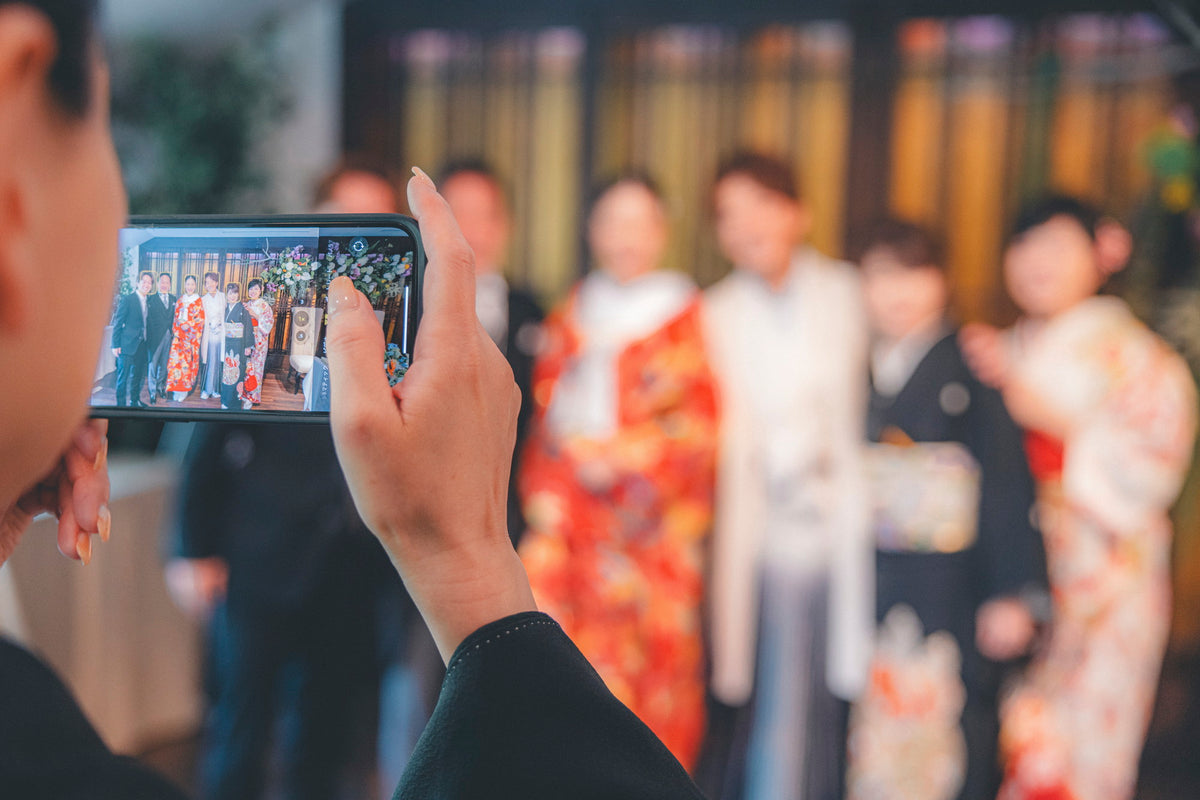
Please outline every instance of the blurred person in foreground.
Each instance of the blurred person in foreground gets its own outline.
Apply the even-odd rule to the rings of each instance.
[[[589,659],[613,693],[634,711],[688,768],[694,766],[704,729],[704,666],[701,624],[705,543],[711,518],[717,418],[715,387],[704,350],[699,293],[688,276],[661,268],[669,236],[666,207],[654,184],[644,176],[626,174],[597,188],[588,213],[587,240],[596,265],[545,323],[545,342],[533,375],[534,420],[521,465],[520,485],[529,527],[519,549],[540,607],[557,620]]]
[[[763,154],[745,153],[732,156],[718,168],[711,195],[717,239],[734,272],[707,291],[705,299],[709,346],[721,392],[722,414],[710,593],[713,657],[711,684],[721,719],[713,733],[732,736],[721,796],[754,800],[823,800],[842,796],[846,703],[864,687],[874,621],[872,540],[869,536],[862,459],[865,411],[866,327],[858,276],[853,265],[824,256],[806,243],[811,221],[789,164]]]
[[[1024,316],[1007,332],[976,324],[963,330],[964,353],[980,379],[1000,390],[1011,415],[1026,431],[1026,450],[1038,488],[1038,515],[1045,538],[1055,615],[1048,644],[1002,709],[1001,746],[1007,761],[1001,799],[1129,800],[1134,794],[1139,760],[1167,638],[1171,608],[1169,566],[1172,532],[1167,512],[1178,493],[1191,459],[1196,422],[1196,390],[1184,361],[1134,317],[1121,299],[1097,294],[1109,276],[1124,264],[1130,249],[1128,233],[1088,205],[1068,196],[1049,196],[1020,210],[1003,259],[1006,288]]]
[[[331,425],[356,505],[402,575],[450,667],[438,706],[396,795],[402,798],[699,798],[699,794],[669,752],[609,691],[554,621],[539,612],[505,526],[505,501],[519,399],[510,368],[475,318],[473,258],[442,198],[423,174],[410,182],[410,198],[429,252],[425,311],[411,371],[394,390],[383,373],[384,339],[369,302],[346,278],[335,280],[330,292]],[[39,511],[59,514],[58,546],[68,556],[89,562],[94,534],[107,540],[111,526],[104,423],[82,421],[107,313],[117,265],[117,234],[125,216],[125,201],[107,121],[107,76],[94,30],[95,8],[85,0],[0,1],[0,198],[0,370],[29,376],[0,395],[0,563],[7,558]],[[6,798],[180,798],[178,790],[145,767],[109,752],[66,688],[42,662],[21,647],[0,639],[0,789]],[[53,302],[63,313],[52,317],[27,312]],[[47,261],[31,255],[58,246],[62,257]]]
[[[355,513],[328,429],[310,425],[212,424],[198,424],[186,456],[179,508],[179,556],[167,566],[168,584],[183,607],[211,620],[210,689],[212,704],[206,735],[202,782],[207,799],[262,797],[276,716],[286,721],[286,735],[279,746],[285,798],[333,798],[355,756],[352,730],[363,698],[355,694],[374,682],[375,587],[389,579],[381,553]],[[249,383],[262,374],[273,310],[261,297],[261,280],[250,280],[246,304],[230,298],[228,309],[240,317],[225,320],[227,338],[237,333],[245,384],[227,406],[243,409],[263,387]],[[331,212],[396,213],[397,199],[386,178],[357,169],[343,173],[347,180],[323,179],[315,204]]]
[[[980,383],[966,365],[947,309],[951,290],[938,241],[923,228],[898,219],[878,222],[862,243],[860,262],[867,310],[872,332],[867,456],[876,550],[876,614],[880,625],[868,686],[850,712],[848,795],[853,800],[994,800],[1000,782],[997,765],[998,693],[1007,662],[1026,654],[1049,603],[1042,534],[1033,525],[1034,490],[1019,431],[997,391]]]
[[[522,395],[508,501],[508,530],[515,545],[526,527],[515,488],[518,462],[532,408],[530,382],[544,314],[533,294],[509,283],[504,274],[511,231],[511,219],[505,190],[495,171],[482,160],[470,159],[447,164],[441,171],[440,189],[476,259],[476,313],[485,330],[509,362]],[[380,786],[388,791],[396,785],[411,752],[434,707],[445,669],[427,628],[398,582],[387,582],[381,609],[381,640],[383,671],[381,682],[378,772]]]

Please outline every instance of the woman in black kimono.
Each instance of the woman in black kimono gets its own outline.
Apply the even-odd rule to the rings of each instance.
[[[868,460],[877,550],[877,615],[880,625],[870,687],[851,712],[849,798],[899,797],[944,800],[995,797],[999,775],[996,765],[999,682],[1005,663],[1026,653],[1047,604],[1044,546],[1031,518],[1035,490],[1023,452],[1021,432],[1009,416],[999,393],[979,383],[965,364],[954,327],[945,319],[949,288],[935,241],[918,226],[893,220],[880,225],[864,246],[861,262],[868,313],[874,333],[867,431],[872,443]]]
[[[240,286],[236,283],[228,283],[226,289],[226,308],[224,322],[223,364],[221,370],[220,392],[222,409],[239,409],[241,405],[241,395],[246,374],[249,358],[254,348],[254,339],[251,315],[240,301]]]

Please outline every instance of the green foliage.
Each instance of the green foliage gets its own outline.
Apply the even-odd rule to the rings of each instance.
[[[282,97],[269,34],[254,39],[229,43],[217,50],[193,50],[178,41],[140,40],[114,53],[113,110],[114,133],[129,192],[131,213],[197,213],[262,211],[262,177],[253,164],[255,146],[287,110],[290,102]]]

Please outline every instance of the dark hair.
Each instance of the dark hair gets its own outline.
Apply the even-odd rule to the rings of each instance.
[[[183,283],[184,286],[189,279],[196,283],[200,284],[195,275],[188,275],[184,277],[182,284]]]
[[[140,283],[142,278],[148,276],[154,281],[156,276],[150,271],[141,271],[138,276],[138,282]]]
[[[246,288],[248,293],[252,287],[257,286],[262,290],[264,285],[263,281],[259,278],[253,278],[247,282]]]
[[[91,48],[96,27],[96,0],[0,0],[0,7],[17,4],[24,5],[38,10],[48,18],[57,38],[57,52],[49,71],[48,82],[51,93],[61,108],[73,116],[82,116],[88,109],[91,99]]]
[[[241,288],[239,284],[235,282],[230,282],[226,284],[225,291],[227,293],[231,291],[236,291],[240,294]]]
[[[168,272],[160,272],[157,277],[161,280],[161,277],[165,277],[172,278],[172,275]]]
[[[587,196],[585,208],[585,219],[590,218],[600,200],[613,189],[622,184],[631,184],[641,187],[651,194],[661,207],[665,208],[665,199],[656,180],[645,171],[638,169],[630,169],[609,176],[593,185]]]
[[[728,157],[719,164],[712,186],[714,191],[718,184],[726,178],[733,175],[744,175],[764,188],[781,195],[794,202],[800,202],[801,196],[792,166],[784,159],[762,153],[750,151],[740,151]]]
[[[204,274],[204,280],[206,281],[212,279],[219,287],[220,277],[216,272],[208,272]]]
[[[391,190],[396,207],[400,207],[400,196],[396,189],[396,184],[386,169],[367,158],[359,156],[347,155],[336,166],[321,177],[314,188],[313,201],[313,206],[320,206],[326,203],[331,199],[335,185],[345,176],[352,173],[363,173],[379,179],[387,184]]]
[[[1009,237],[1010,242],[1019,238],[1032,229],[1041,226],[1056,217],[1065,216],[1077,223],[1094,242],[1099,224],[1103,216],[1098,209],[1082,200],[1068,195],[1052,194],[1036,199],[1022,206],[1017,215]]]
[[[474,157],[453,160],[443,165],[439,172],[437,181],[439,185],[460,174],[473,174],[481,176],[500,187],[501,182],[497,173],[490,163],[481,158]]]
[[[901,265],[912,269],[931,267],[946,272],[942,242],[933,232],[918,224],[897,218],[885,218],[871,226],[855,248],[856,260],[860,261],[868,253],[877,249],[887,249]]]

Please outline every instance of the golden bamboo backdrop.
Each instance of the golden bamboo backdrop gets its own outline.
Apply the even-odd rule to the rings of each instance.
[[[457,158],[483,156],[509,184],[516,222],[509,271],[549,301],[557,300],[582,271],[579,241],[581,205],[587,183],[625,168],[643,168],[659,179],[671,205],[674,231],[668,263],[708,284],[728,270],[715,249],[707,211],[708,186],[720,157],[749,146],[792,158],[814,216],[812,243],[829,254],[842,255],[845,249],[846,184],[851,108],[852,34],[841,22],[772,26],[749,32],[716,25],[666,26],[589,42],[580,29],[562,28],[496,33],[427,30],[402,35],[398,51],[403,53],[399,151],[388,156],[397,163],[441,164]],[[1120,214],[1130,211],[1148,186],[1141,147],[1168,105],[1166,29],[1152,17],[1090,15],[1022,25],[997,17],[907,21],[897,33],[898,70],[892,95],[891,129],[878,135],[891,167],[878,183],[892,211],[943,231],[962,317],[995,319],[1001,306],[999,263],[1004,231],[1020,199],[1048,188],[1077,192]],[[588,46],[596,73],[588,90]]]
[[[996,318],[1000,291],[999,267],[1005,227],[1020,200],[1050,188],[1085,196],[1112,213],[1128,215],[1146,192],[1150,178],[1144,164],[1143,145],[1166,111],[1170,95],[1164,51],[1166,31],[1148,17],[1071,17],[1024,30],[998,17],[949,22],[917,19],[899,30],[900,74],[896,89],[891,142],[890,205],[895,212],[940,228],[946,240],[949,266],[957,284],[958,311],[967,319]]]
[[[832,253],[841,249],[845,160],[848,124],[850,35],[840,23],[771,28],[747,37],[716,27],[670,27],[613,39],[605,50],[595,95],[593,153],[585,153],[583,65],[586,43],[575,29],[555,29],[488,36],[425,30],[405,37],[403,152],[395,155],[398,163],[440,164],[457,158],[481,156],[493,164],[510,186],[516,224],[509,262],[510,272],[550,301],[559,298],[581,273],[579,242],[582,195],[587,183],[626,168],[644,168],[660,180],[671,207],[674,228],[669,263],[708,284],[726,271],[709,230],[706,197],[718,159],[739,147],[755,146],[793,159],[814,209],[813,243]],[[580,179],[590,159],[592,174]]]

